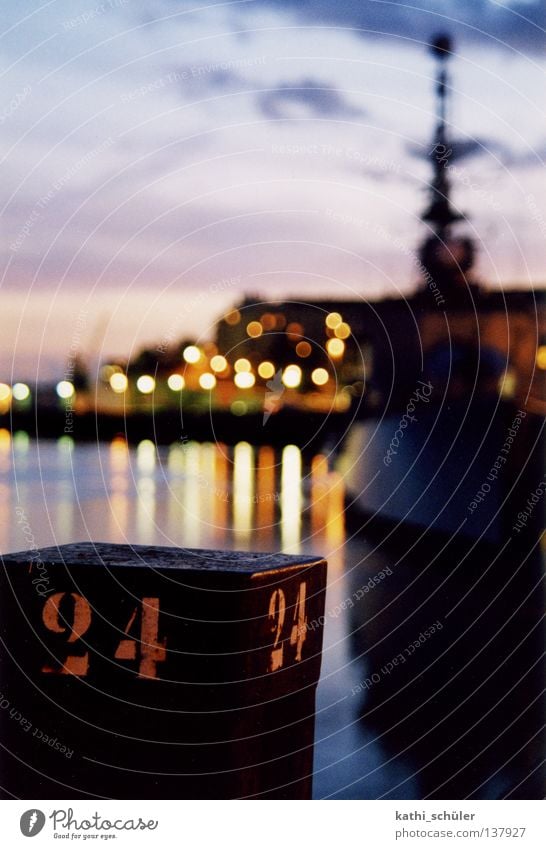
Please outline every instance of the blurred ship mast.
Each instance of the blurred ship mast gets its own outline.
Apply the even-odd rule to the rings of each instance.
[[[424,268],[437,284],[449,295],[449,290],[460,289],[469,285],[466,274],[473,265],[475,252],[472,240],[468,238],[455,238],[452,232],[454,223],[464,220],[465,216],[454,209],[451,200],[450,165],[453,157],[453,148],[450,143],[447,127],[448,94],[450,86],[447,64],[453,53],[452,42],[449,36],[442,34],[435,37],[430,45],[430,50],[437,62],[436,77],[436,125],[431,149],[429,155],[433,173],[429,191],[429,202],[421,217],[429,226],[429,233],[420,247],[420,258]]]
[[[447,62],[451,53],[451,42],[448,36],[438,36],[431,45],[431,51],[438,63],[436,81],[436,127],[430,155],[434,175],[430,187],[430,202],[428,207],[421,216],[423,220],[431,224],[439,238],[446,237],[449,232],[450,225],[463,217],[453,209],[450,199],[451,189],[448,169],[453,152],[448,143],[448,137],[446,124],[448,79]]]

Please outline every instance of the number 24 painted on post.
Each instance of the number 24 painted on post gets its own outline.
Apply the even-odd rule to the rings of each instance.
[[[137,644],[140,656],[138,678],[157,678],[157,663],[166,660],[166,640],[158,640],[159,612],[159,598],[146,597],[141,600],[141,617],[140,639],[128,637],[137,616],[139,608],[135,607],[124,630],[126,636],[120,641],[113,657],[119,660],[137,660]],[[75,593],[57,593],[46,600],[42,613],[42,619],[47,629],[55,633],[67,633],[67,643],[72,644],[81,638],[89,629],[92,619],[91,607],[87,599]],[[44,665],[41,670],[45,673],[77,675],[85,678],[89,668],[89,652],[80,655],[68,654],[63,664],[56,667]],[[66,602],[70,596],[73,604],[71,621],[61,613],[61,603]]]

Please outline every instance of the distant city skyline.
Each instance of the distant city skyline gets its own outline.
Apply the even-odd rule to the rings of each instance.
[[[1,141],[3,166],[2,291],[4,325],[0,347],[0,380],[57,377],[76,336],[85,356],[130,356],[166,334],[209,337],[216,318],[246,292],[262,298],[377,297],[412,292],[419,278],[413,254],[425,230],[420,218],[430,169],[426,160],[434,123],[434,64],[425,47],[432,34],[447,29],[457,41],[452,66],[453,203],[469,217],[468,230],[478,243],[477,277],[490,288],[546,285],[543,251],[546,214],[541,188],[546,142],[544,127],[544,3],[527,0],[422,0],[418,7],[382,0],[337,4],[325,1],[255,0],[198,6],[175,1],[80,0],[38,7],[25,3],[3,8]]]

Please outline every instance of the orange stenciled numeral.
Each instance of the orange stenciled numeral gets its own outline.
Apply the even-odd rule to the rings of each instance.
[[[118,645],[114,657],[123,660],[135,660],[137,656],[137,644],[140,648],[139,678],[157,678],[157,663],[166,660],[166,639],[158,640],[159,620],[159,598],[142,598],[140,640],[128,638],[122,639]],[[84,635],[91,624],[92,613],[88,600],[75,593],[58,593],[47,599],[42,612],[42,618],[47,630],[57,634],[67,634],[66,640],[68,644],[74,643]],[[68,655],[63,663],[58,668],[45,664],[42,668],[43,673],[62,674],[70,674],[82,677],[87,675],[89,667],[89,652],[82,655]],[[69,621],[68,617],[62,614],[60,608],[63,600],[70,597],[73,602],[73,611]],[[135,607],[125,628],[124,634],[129,634],[137,616],[137,609]]]
[[[273,647],[270,654],[268,671],[273,672],[283,667],[284,659],[284,641],[282,636],[286,615],[286,599],[284,591],[278,588],[271,594],[269,606],[269,617],[271,632],[275,634]],[[295,649],[294,661],[299,662],[302,658],[302,650],[307,634],[306,599],[306,582],[300,582],[294,610],[293,623],[290,631],[289,642]]]
[[[159,612],[159,598],[142,598],[141,651],[141,659],[139,671],[139,677],[157,678],[157,673],[156,664],[166,660],[166,639],[158,640]]]
[[[297,599],[294,614],[294,623],[291,631],[290,640],[290,644],[296,647],[296,652],[295,659],[298,663],[302,658],[302,650],[307,634],[306,601],[306,582],[301,582],[299,586]]]
[[[281,636],[285,618],[286,606],[286,600],[285,595],[282,589],[276,589],[271,596],[269,606],[269,619],[271,622],[271,630],[275,635],[274,644],[270,656],[269,671],[273,672],[282,667],[283,663],[283,653],[284,647],[281,640]]]
[[[122,639],[119,644],[114,656],[115,659],[132,660],[136,659],[136,639]],[[124,634],[129,634],[131,628],[135,620],[137,613],[137,608],[135,607],[127,624],[124,630]]]
[[[86,599],[75,593],[67,593],[61,592],[53,595],[46,601],[42,613],[42,619],[47,629],[59,634],[68,632],[67,643],[74,643],[83,636],[90,626],[92,614],[90,606]],[[88,670],[89,662],[89,656],[87,651],[84,655],[67,655],[65,662],[60,667],[56,668],[46,665],[41,668],[44,673],[70,674],[78,676],[85,676]],[[73,612],[71,625],[60,611],[60,606],[63,599],[69,595],[73,601]]]
[[[137,642],[140,642],[140,660],[138,677],[145,678],[157,678],[157,663],[165,661],[166,657],[166,639],[158,640],[159,622],[159,598],[142,598],[141,625],[140,641],[133,639],[125,639],[121,640],[114,655],[116,659],[129,660],[137,659]],[[137,615],[137,608],[135,608],[128,622],[124,632],[129,633]]]

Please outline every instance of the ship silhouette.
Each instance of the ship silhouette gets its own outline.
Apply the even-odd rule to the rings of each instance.
[[[475,244],[465,232],[466,218],[452,205],[450,175],[454,146],[447,132],[448,62],[453,50],[449,37],[441,35],[432,42],[431,49],[437,61],[437,122],[429,154],[432,171],[428,203],[421,217],[427,231],[418,253],[422,280],[416,293],[408,298],[389,299],[369,306],[363,334],[369,350],[368,402],[360,419],[348,432],[340,462],[348,492],[348,504],[370,519],[420,527],[432,532],[458,534],[494,543],[509,536],[520,506],[543,478],[542,431],[545,403],[543,357],[545,350],[544,292],[529,290],[492,291],[479,285],[474,276]]]

